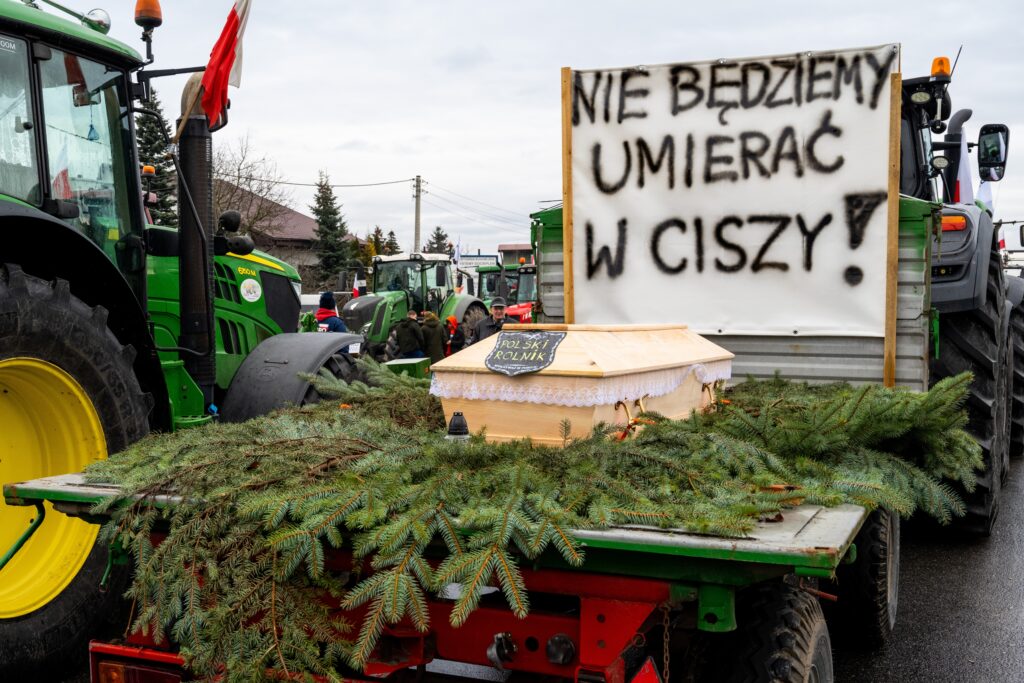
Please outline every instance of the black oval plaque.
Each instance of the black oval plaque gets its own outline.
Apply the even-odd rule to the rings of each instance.
[[[485,359],[485,365],[491,371],[511,376],[525,374],[539,371],[550,366],[554,359],[556,350],[560,343],[566,336],[566,332],[534,331],[516,331],[512,332],[499,332],[494,347]]]

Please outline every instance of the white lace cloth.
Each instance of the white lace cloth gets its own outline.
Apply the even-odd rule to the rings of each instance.
[[[546,375],[524,375],[512,377],[488,373],[434,373],[429,393],[440,398],[452,398],[545,404],[578,407],[613,404],[619,401],[632,401],[647,396],[663,396],[677,389],[692,373],[700,384],[710,384],[720,380],[728,380],[731,376],[731,361],[725,360],[636,374],[599,378],[587,377],[583,378]]]

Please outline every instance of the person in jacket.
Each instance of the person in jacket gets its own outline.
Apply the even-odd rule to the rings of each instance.
[[[424,348],[426,355],[430,358],[432,363],[436,363],[444,358],[444,351],[448,341],[448,334],[446,328],[441,322],[437,315],[427,310],[424,314],[424,322],[422,327],[422,331],[424,340]]]
[[[399,358],[425,358],[424,345],[424,337],[414,309],[410,309],[406,318],[396,325],[396,340],[398,344]]]
[[[335,297],[333,293],[328,291],[322,293],[320,297],[319,308],[315,315],[318,325],[318,332],[348,332],[347,328],[343,321],[338,315]]]
[[[492,300],[490,311],[491,315],[480,320],[475,327],[474,339],[473,343],[478,342],[500,331],[504,323],[506,303],[502,297],[496,297]]]
[[[464,333],[455,316],[451,315],[446,318],[447,325],[448,341],[444,355],[448,356],[461,350],[466,346],[466,338]]]

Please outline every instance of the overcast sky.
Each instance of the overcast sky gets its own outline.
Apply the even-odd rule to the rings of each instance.
[[[1005,122],[1012,130],[1007,178],[995,187],[996,217],[1024,219],[1024,137],[1024,4],[1018,1],[902,3],[894,2],[661,2],[409,1],[347,2],[340,0],[254,0],[245,40],[242,88],[231,90],[230,126],[214,135],[215,146],[248,134],[256,151],[274,157],[287,180],[312,183],[323,168],[334,183],[353,184],[405,179],[420,174],[427,183],[422,212],[423,237],[440,224],[467,249],[490,251],[500,242],[528,241],[528,215],[561,196],[560,67],[601,68],[901,43],[903,77],[926,75],[934,55],[954,57],[959,46],[965,46],[950,91],[955,109],[969,107],[975,112],[966,129],[972,140],[983,122]],[[231,0],[164,0],[164,24],[155,34],[156,69],[205,64],[232,4]],[[395,230],[404,248],[412,244],[413,216],[412,183],[337,190],[350,228],[362,236],[375,225]],[[132,18],[134,0],[108,0],[103,6],[113,17],[112,35],[142,50]],[[183,79],[162,79],[158,86],[169,117],[176,116]],[[292,206],[307,213],[313,190],[294,188]]]

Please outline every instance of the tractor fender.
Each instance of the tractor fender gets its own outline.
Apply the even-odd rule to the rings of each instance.
[[[172,425],[167,389],[143,305],[139,301],[145,299],[145,290],[136,295],[120,271],[96,244],[68,224],[33,207],[0,201],[0,251],[3,261],[20,265],[25,272],[48,281],[63,279],[69,283],[71,293],[90,306],[101,306],[108,311],[107,325],[120,343],[133,346],[136,352],[133,368],[142,390],[151,394],[154,400],[154,407],[149,416],[151,430],[169,431]]]
[[[1006,296],[1009,303],[1013,306],[1019,305],[1024,299],[1024,279],[1016,276],[1006,276],[1007,288]]]
[[[316,374],[333,355],[343,353],[346,346],[363,341],[361,335],[348,333],[285,333],[268,338],[255,347],[242,363],[228,388],[221,411],[222,419],[228,422],[240,422],[288,405],[301,405],[310,387],[310,382],[299,374]]]
[[[476,303],[486,312],[487,308],[482,301],[474,296],[461,295],[456,298],[454,307],[449,315],[454,315],[458,321],[462,321],[470,306]]]

